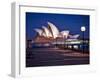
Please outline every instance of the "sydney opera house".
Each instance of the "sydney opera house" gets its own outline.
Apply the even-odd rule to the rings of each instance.
[[[88,47],[83,46],[83,40],[78,38],[80,37],[79,34],[71,35],[70,31],[69,30],[65,30],[61,31],[52,23],[51,22],[47,22],[47,25],[49,26],[43,26],[39,28],[35,28],[34,31],[36,34],[32,40],[30,40],[30,44],[27,44],[26,55],[26,67],[42,66],[46,66],[63,65],[68,65],[85,64],[89,64],[89,54],[86,53],[89,53],[89,47],[88,49],[89,45],[87,43],[86,46]],[[84,53],[86,54],[81,54]]]
[[[88,15],[70,14],[66,14],[48,13],[26,12],[26,23],[25,27],[26,33],[25,31],[26,42],[26,46],[25,48],[26,54],[25,58],[26,62],[26,67],[30,67],[47,66],[52,66],[69,65],[85,64],[89,64],[90,60],[89,55],[90,54],[89,49],[89,36],[90,28],[89,30],[90,22],[89,17]]]
[[[49,46],[53,44],[64,44],[65,41],[71,41],[69,40],[73,41],[71,40],[77,40],[79,36],[79,34],[71,35],[70,36],[70,31],[68,30],[60,31],[53,23],[49,22],[47,22],[48,26],[46,27],[47,26],[42,26],[41,29],[37,29],[37,28],[33,30],[35,30],[37,34],[33,40],[32,39],[32,43],[36,43],[38,47],[39,46]]]

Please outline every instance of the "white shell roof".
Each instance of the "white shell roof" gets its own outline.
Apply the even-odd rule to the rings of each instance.
[[[51,28],[51,32],[53,36],[53,38],[54,38],[58,37],[59,33],[59,31],[57,27],[53,24],[49,22],[48,23],[49,27]]]
[[[43,27],[44,32],[46,35],[46,37],[52,37],[52,35],[50,31],[47,27],[43,26],[42,29]]]
[[[79,36],[79,34],[74,35],[70,35],[68,30],[66,30],[59,32],[58,28],[53,24],[49,22],[48,23],[49,27],[42,26],[42,29],[37,29],[36,27],[35,31],[41,36],[47,37],[50,38],[48,37],[53,37],[54,39],[58,37],[62,37],[65,38],[63,37],[68,38],[69,35],[69,38],[77,39]]]
[[[43,30],[42,29],[33,29],[41,36],[43,32]]]
[[[69,38],[72,38],[77,39],[79,36],[79,34],[75,34],[77,35],[69,35]]]
[[[68,30],[64,30],[66,31],[62,31],[60,32],[62,36],[68,38],[69,32]]]

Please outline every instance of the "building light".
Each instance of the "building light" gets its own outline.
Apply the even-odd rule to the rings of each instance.
[[[78,46],[76,45],[72,46],[75,48],[73,49],[78,49]]]

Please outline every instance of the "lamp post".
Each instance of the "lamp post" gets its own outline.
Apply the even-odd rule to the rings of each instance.
[[[82,26],[81,28],[82,34],[83,43],[82,41],[83,46],[82,49],[83,47],[82,51],[83,49],[83,54],[84,52],[84,33],[86,30],[85,26]]]

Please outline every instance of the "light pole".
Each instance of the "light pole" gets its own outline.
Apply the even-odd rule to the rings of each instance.
[[[83,52],[84,54],[84,32],[86,31],[86,27],[84,26],[81,27],[82,35],[83,43],[82,41],[83,47],[82,46],[83,50],[82,48]]]

